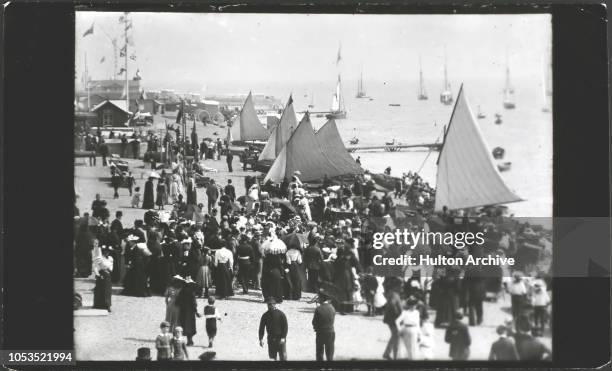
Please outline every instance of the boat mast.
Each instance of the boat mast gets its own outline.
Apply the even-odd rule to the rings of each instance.
[[[423,76],[422,71],[422,67],[421,56],[419,56],[419,93],[421,96],[424,95]]]
[[[87,55],[86,51],[84,56],[85,60],[85,84],[87,95],[87,108],[89,112],[91,110],[90,101],[90,88],[88,71],[87,60]]]
[[[447,59],[446,50],[446,46],[444,46],[444,88],[445,90],[449,90],[448,88],[447,69]]]
[[[126,98],[126,109],[129,113],[130,109],[129,102],[129,85],[128,62],[128,23],[129,25],[128,16],[128,12],[125,12],[123,17],[124,29],[124,43],[125,41],[124,50],[125,48],[124,57],[125,80]]]

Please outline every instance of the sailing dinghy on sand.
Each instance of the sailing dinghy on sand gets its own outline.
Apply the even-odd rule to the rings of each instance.
[[[322,180],[326,174],[330,178],[347,175],[363,174],[363,169],[352,159],[341,140],[335,121],[331,120],[320,129],[318,134],[315,134],[307,112],[277,157],[264,179],[264,183],[268,181],[280,183],[285,179],[290,180],[295,171],[301,171],[300,180],[307,182],[317,182]]]
[[[291,95],[281,116],[279,124],[274,127],[263,150],[258,159],[257,166],[257,170],[264,172],[268,170],[283,148],[291,136],[293,132],[298,126],[297,119],[293,105],[293,100]]]
[[[445,206],[449,210],[453,210],[524,201],[507,186],[502,178],[470,107],[462,85],[461,86],[445,136],[438,160],[435,203],[435,211],[442,211]]]
[[[255,109],[251,92],[249,92],[239,116],[232,125],[231,130],[231,137],[234,142],[242,142],[265,141],[268,139],[269,133],[267,129],[262,125],[258,117]]]

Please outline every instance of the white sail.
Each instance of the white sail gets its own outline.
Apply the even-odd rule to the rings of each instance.
[[[260,122],[255,109],[251,92],[249,93],[238,118],[235,119],[232,125],[232,131],[231,133],[235,141],[245,141],[266,140],[270,134]]]
[[[261,153],[258,158],[258,160],[273,160],[275,159],[277,154],[275,150],[276,146],[276,140],[278,125],[277,126],[273,128],[268,140]]]
[[[522,201],[504,182],[494,162],[492,155],[475,119],[462,86],[459,92],[438,160],[438,164],[436,186],[435,211],[441,211],[445,205],[450,210],[452,210]]]
[[[342,108],[341,86],[341,82],[340,75],[338,75],[338,79],[337,83],[336,90],[333,96],[332,101],[331,111],[333,112],[340,111]]]

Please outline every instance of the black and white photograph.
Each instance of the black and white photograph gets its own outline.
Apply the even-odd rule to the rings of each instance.
[[[554,357],[552,343],[553,176],[552,27],[550,14],[351,14],[107,12],[82,10],[75,13],[74,134],[74,348],[77,361],[379,361],[382,368],[386,361],[551,361]]]

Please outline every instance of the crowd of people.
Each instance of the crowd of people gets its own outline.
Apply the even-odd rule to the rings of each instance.
[[[381,315],[390,332],[389,342],[383,355],[385,359],[432,359],[435,346],[433,336],[435,328],[444,328],[452,359],[469,360],[471,342],[470,327],[483,324],[483,302],[509,294],[511,298],[511,317],[496,330],[501,337],[491,347],[491,360],[539,360],[550,356],[550,352],[538,338],[546,331],[549,320],[549,276],[539,263],[548,251],[543,247],[534,254],[533,246],[546,245],[547,231],[504,217],[496,208],[437,213],[432,212],[434,190],[416,174],[408,173],[397,181],[394,194],[379,187],[373,174],[358,175],[353,181],[335,182],[325,177],[317,188],[302,183],[299,170],[281,184],[262,184],[254,177],[245,178],[245,195],[238,195],[230,179],[224,186],[205,176],[198,161],[189,161],[179,147],[175,156],[162,167],[161,175],[154,171],[145,183],[143,197],[131,206],[143,208],[143,218],[125,226],[119,210],[112,221],[105,201],[97,196],[88,212],[75,211],[75,276],[82,277],[96,276],[94,307],[111,311],[113,285],[123,285],[123,295],[142,297],[157,295],[166,297],[166,314],[157,343],[158,359],[188,359],[187,346],[193,345],[197,318],[204,315],[210,348],[216,335],[216,322],[221,318],[216,312],[213,301],[261,290],[262,300],[270,307],[260,322],[259,339],[267,332],[270,359],[286,359],[286,317],[275,305],[286,300],[302,300],[302,292],[313,293],[318,304],[312,324],[317,333],[316,360],[334,359],[333,317],[336,313],[347,314],[365,307],[369,316]],[[387,245],[381,250],[373,249],[373,234],[401,227],[411,230],[480,231],[486,234],[486,244],[462,249],[449,245],[421,245],[412,250],[405,246]],[[503,256],[516,258],[516,266],[466,267],[402,267],[381,273],[373,263],[374,256],[381,253],[387,255]],[[198,185],[204,177],[207,205],[198,202]],[[197,307],[198,297],[208,298],[208,304],[200,314]],[[209,147],[192,146],[196,159],[198,151],[208,157]],[[406,198],[407,207],[397,198]]]

